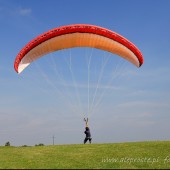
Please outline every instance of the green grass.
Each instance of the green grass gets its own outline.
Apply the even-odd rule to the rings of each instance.
[[[3,169],[58,169],[92,169],[107,169],[112,168],[121,169],[125,168],[126,169],[140,168],[149,169],[147,168],[156,169],[164,169],[162,168],[170,169],[170,141],[153,141],[151,142],[131,142],[125,143],[103,144],[91,144],[82,145],[84,144],[66,145],[43,146],[21,147],[10,147],[0,146],[0,168]]]

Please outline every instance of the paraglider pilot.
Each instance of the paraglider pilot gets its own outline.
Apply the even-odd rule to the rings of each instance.
[[[86,136],[84,140],[84,144],[89,140],[90,145],[91,144],[92,138],[91,137],[90,128],[88,126],[88,117],[86,120],[84,117],[84,120],[86,124],[85,131],[83,132],[87,135]]]

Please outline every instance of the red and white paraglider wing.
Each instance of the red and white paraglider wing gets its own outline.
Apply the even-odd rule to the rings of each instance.
[[[114,32],[104,28],[92,25],[84,24],[74,24],[76,25],[71,25],[59,27],[44,33],[40,35],[31,41],[20,51],[15,60],[14,65],[16,72],[20,73],[31,63],[35,60],[45,55],[55,51],[69,48],[80,47],[88,47],[95,48],[107,51],[120,56],[127,60],[138,67],[140,67],[143,63],[143,57],[141,53],[137,47],[132,43],[128,40],[122,36]]]

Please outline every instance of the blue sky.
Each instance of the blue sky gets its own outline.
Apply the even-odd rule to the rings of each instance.
[[[82,143],[84,136],[83,132],[84,128],[82,109],[86,112],[88,105],[88,101],[92,104],[93,99],[103,63],[108,60],[107,65],[104,70],[95,98],[95,102],[102,100],[96,106],[94,111],[90,116],[90,125],[94,143],[135,141],[154,140],[170,140],[170,136],[169,132],[170,126],[169,122],[170,118],[170,80],[169,76],[170,70],[170,50],[169,46],[170,42],[170,0],[142,0],[138,1],[134,0],[89,0],[85,1],[73,0],[0,0],[0,91],[0,145],[4,145],[8,140],[13,145],[34,145],[39,143],[52,144],[52,136],[55,135],[55,144],[61,144]],[[103,51],[87,49],[81,49],[65,50],[40,59],[36,62],[30,65],[24,72],[19,75],[14,71],[13,64],[16,56],[25,44],[38,35],[50,29],[64,25],[73,24],[81,23],[92,24],[107,28],[124,36],[136,45],[141,51],[144,57],[144,63],[140,69],[114,55],[113,56]],[[90,58],[93,53],[90,68],[90,72],[89,89],[88,86],[88,73],[87,64]],[[72,67],[70,71],[68,66],[71,60]],[[109,85],[108,81],[113,78],[113,80]],[[119,68],[115,73],[114,68]],[[114,73],[115,78],[110,74]]]

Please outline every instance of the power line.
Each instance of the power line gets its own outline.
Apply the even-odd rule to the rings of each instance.
[[[53,134],[52,139],[53,137],[53,144],[54,146],[54,141],[55,137]]]

